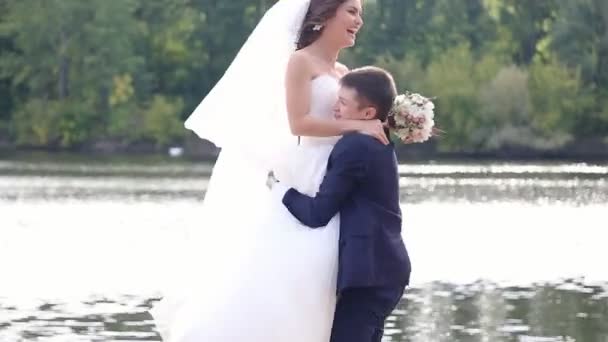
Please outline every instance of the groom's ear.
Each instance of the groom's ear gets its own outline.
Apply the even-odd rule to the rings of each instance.
[[[370,106],[366,108],[364,115],[366,120],[372,120],[377,118],[377,110],[375,107],[371,106]]]

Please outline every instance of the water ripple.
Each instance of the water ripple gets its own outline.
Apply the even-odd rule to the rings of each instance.
[[[415,342],[437,341],[441,342],[504,341],[600,341],[608,332],[608,301],[604,287],[586,284],[575,280],[569,280],[561,283],[539,284],[529,286],[507,287],[488,282],[478,282],[462,285],[434,282],[408,290],[391,317],[387,321],[384,341]],[[0,297],[0,312],[6,313],[0,319],[0,339],[7,342],[18,341],[103,341],[109,340],[160,341],[150,316],[146,311],[157,298],[142,296],[124,296],[95,298],[43,305],[33,308],[10,299]],[[28,316],[14,315],[17,311],[28,312]]]
[[[404,217],[404,238],[414,262],[413,288],[408,291],[386,325],[386,341],[405,342],[488,342],[603,341],[608,335],[608,277],[604,265],[606,258],[604,218],[608,201],[608,166],[581,164],[451,164],[406,164],[400,167],[401,200]],[[0,337],[0,341],[160,341],[147,310],[157,298],[164,277],[160,271],[175,265],[191,231],[200,231],[200,207],[207,185],[211,165],[182,162],[169,164],[39,163],[0,161]],[[204,235],[211,239],[213,229]]]

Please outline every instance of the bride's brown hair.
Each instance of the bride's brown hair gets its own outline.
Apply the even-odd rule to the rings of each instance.
[[[338,8],[348,0],[312,0],[302,26],[299,39],[296,48],[299,50],[311,44],[320,37],[324,29],[324,26],[319,30],[314,30],[315,26],[320,25],[324,25],[326,21],[332,18],[336,15]]]

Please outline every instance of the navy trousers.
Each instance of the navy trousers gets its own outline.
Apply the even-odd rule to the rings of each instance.
[[[384,323],[386,319],[397,305],[402,296],[404,291],[404,287],[384,287],[380,288],[371,287],[367,288],[349,288],[341,291],[337,303],[331,335],[330,342],[380,342],[384,331]]]

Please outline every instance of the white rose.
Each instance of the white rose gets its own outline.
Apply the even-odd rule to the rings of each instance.
[[[404,117],[400,114],[399,114],[395,116],[395,121],[397,126],[405,126],[406,124],[406,122],[405,117]]]

